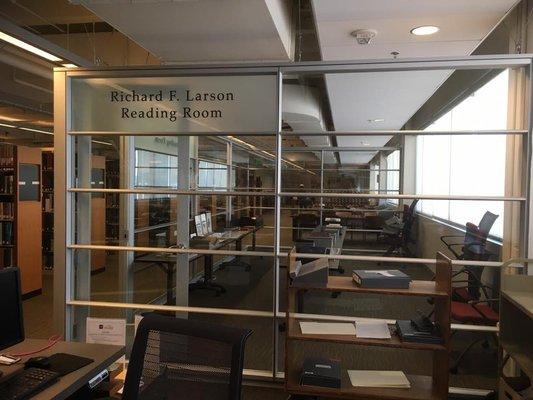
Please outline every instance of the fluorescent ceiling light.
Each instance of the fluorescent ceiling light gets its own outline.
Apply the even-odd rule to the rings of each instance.
[[[50,61],[57,62],[62,61],[62,59],[52,54],[38,48],[32,45],[18,39],[3,32],[0,32],[0,39],[13,45],[23,49]]]
[[[74,64],[70,63],[69,63],[62,64],[63,67],[68,68],[78,68],[78,66]]]
[[[22,121],[22,119],[18,118],[9,117],[9,116],[0,115],[0,120],[7,120],[5,121],[15,122]]]
[[[16,126],[2,123],[0,123],[0,126],[10,128],[16,128]]]
[[[383,122],[386,120],[383,118],[376,118],[374,119],[368,119],[367,121],[371,123]]]
[[[46,131],[32,128],[22,127],[16,127],[16,128],[27,131],[41,133],[49,135],[53,135],[53,132]]]
[[[430,35],[437,33],[439,30],[439,28],[435,26],[428,25],[426,26],[421,26],[414,28],[410,31],[413,35],[421,36]]]

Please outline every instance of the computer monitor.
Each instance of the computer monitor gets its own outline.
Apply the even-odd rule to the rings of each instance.
[[[206,212],[207,227],[208,233],[208,234],[212,234],[213,233],[212,222],[212,216],[211,212]]]
[[[0,351],[24,340],[23,314],[22,309],[21,290],[20,273],[19,268],[12,267],[8,268],[0,269]]]
[[[205,233],[204,233],[200,215],[195,215],[194,219],[195,219],[196,234],[199,236],[205,236]]]

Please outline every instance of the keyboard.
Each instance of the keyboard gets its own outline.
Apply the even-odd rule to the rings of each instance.
[[[52,371],[36,368],[29,368],[15,373],[7,377],[4,381],[0,382],[0,399],[5,400],[22,400],[27,399],[43,390],[59,378],[60,374]]]

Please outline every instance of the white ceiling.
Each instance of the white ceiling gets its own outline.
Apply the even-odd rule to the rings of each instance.
[[[166,63],[222,62],[227,61],[289,61],[292,45],[289,2],[282,0],[185,0],[169,2],[168,0],[76,0],[81,4]]]
[[[482,40],[516,2],[515,0],[312,0],[323,60],[347,60],[391,58],[391,51],[400,52],[399,58],[469,55]],[[400,129],[445,80],[452,71],[434,71],[414,74],[409,72],[370,74],[326,74],[326,82],[335,130]],[[361,140],[377,147],[385,144],[391,137],[338,137],[339,146],[361,146]],[[376,29],[379,35],[367,46],[358,45],[350,34],[354,29]],[[374,154],[341,153],[341,161],[345,163],[365,163],[370,161]],[[421,37],[410,34],[410,29],[422,25],[435,25],[441,28],[439,32],[431,36]],[[385,122],[369,124],[368,119],[385,118]]]

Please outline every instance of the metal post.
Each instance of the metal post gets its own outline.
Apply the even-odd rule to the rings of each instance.
[[[91,244],[92,198],[92,193],[78,193],[76,200],[76,243],[83,244]],[[75,260],[75,298],[78,300],[90,300],[91,290],[91,250],[77,250]],[[78,137],[76,141],[77,165],[77,187],[91,188],[92,158],[92,154],[91,137]],[[89,315],[89,307],[81,307],[76,310],[75,318],[76,338],[82,341],[85,341],[85,333],[86,319]]]
[[[278,116],[276,136],[276,144],[275,187],[275,219],[274,250],[273,292],[273,311],[274,315],[272,319],[273,331],[273,378],[277,377],[278,367],[278,353],[279,333],[276,316],[279,310],[279,274],[280,262],[277,256],[280,252],[281,230],[281,194],[282,143],[282,104],[283,76],[280,70],[278,71],[277,78],[277,104]]]
[[[189,263],[189,254],[179,254],[177,258],[175,278],[175,304],[178,306],[188,306]],[[190,189],[190,136],[183,136],[181,134],[178,138],[178,189]],[[178,246],[189,247],[189,222],[190,196],[187,195],[177,196],[177,242]],[[176,313],[186,319],[187,313]]]
[[[135,195],[129,194],[120,195],[119,210],[119,241],[120,245],[135,246],[135,230],[134,221]],[[119,142],[120,146],[119,162],[120,184],[120,188],[134,188],[135,154],[134,137],[122,137]],[[122,295],[123,303],[133,303],[134,277],[133,263],[134,261],[134,252],[119,252],[119,291]],[[132,316],[131,310],[126,310],[126,317],[128,322],[131,322]]]
[[[320,192],[323,193],[324,191],[324,150],[321,150],[320,153],[321,168],[320,169]],[[324,206],[323,201],[323,197],[320,197],[320,224],[324,223],[323,222],[323,210]]]
[[[227,155],[226,164],[228,169],[227,172],[227,190],[230,191],[232,190],[233,170],[232,171],[233,157],[233,147],[230,141],[226,145],[226,149]],[[233,216],[232,205],[232,196],[226,196],[226,216],[227,226],[231,226],[232,216]]]

